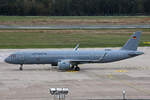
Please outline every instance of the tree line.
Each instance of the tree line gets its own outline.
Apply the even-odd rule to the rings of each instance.
[[[125,15],[150,15],[150,0],[0,0],[0,15],[12,15],[31,16],[54,16],[101,16]]]

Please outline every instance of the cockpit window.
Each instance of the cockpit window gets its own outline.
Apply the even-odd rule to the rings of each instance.
[[[13,54],[9,57],[13,58],[16,58],[16,54]]]

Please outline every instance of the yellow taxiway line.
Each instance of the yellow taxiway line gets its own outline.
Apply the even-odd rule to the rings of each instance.
[[[69,70],[66,72],[77,72],[79,71]]]
[[[114,72],[129,72],[126,70],[117,70]]]

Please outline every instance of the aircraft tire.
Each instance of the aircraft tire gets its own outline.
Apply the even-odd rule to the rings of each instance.
[[[80,69],[81,68],[77,67],[76,66],[75,71],[80,71]]]
[[[22,71],[24,69],[21,67],[18,69]]]

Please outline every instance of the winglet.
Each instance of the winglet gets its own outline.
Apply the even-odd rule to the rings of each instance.
[[[138,31],[134,33],[127,42],[121,49],[122,50],[131,50],[136,51],[138,46],[141,34],[141,31]]]
[[[78,43],[74,49],[74,51],[77,51],[79,47],[79,45]]]

